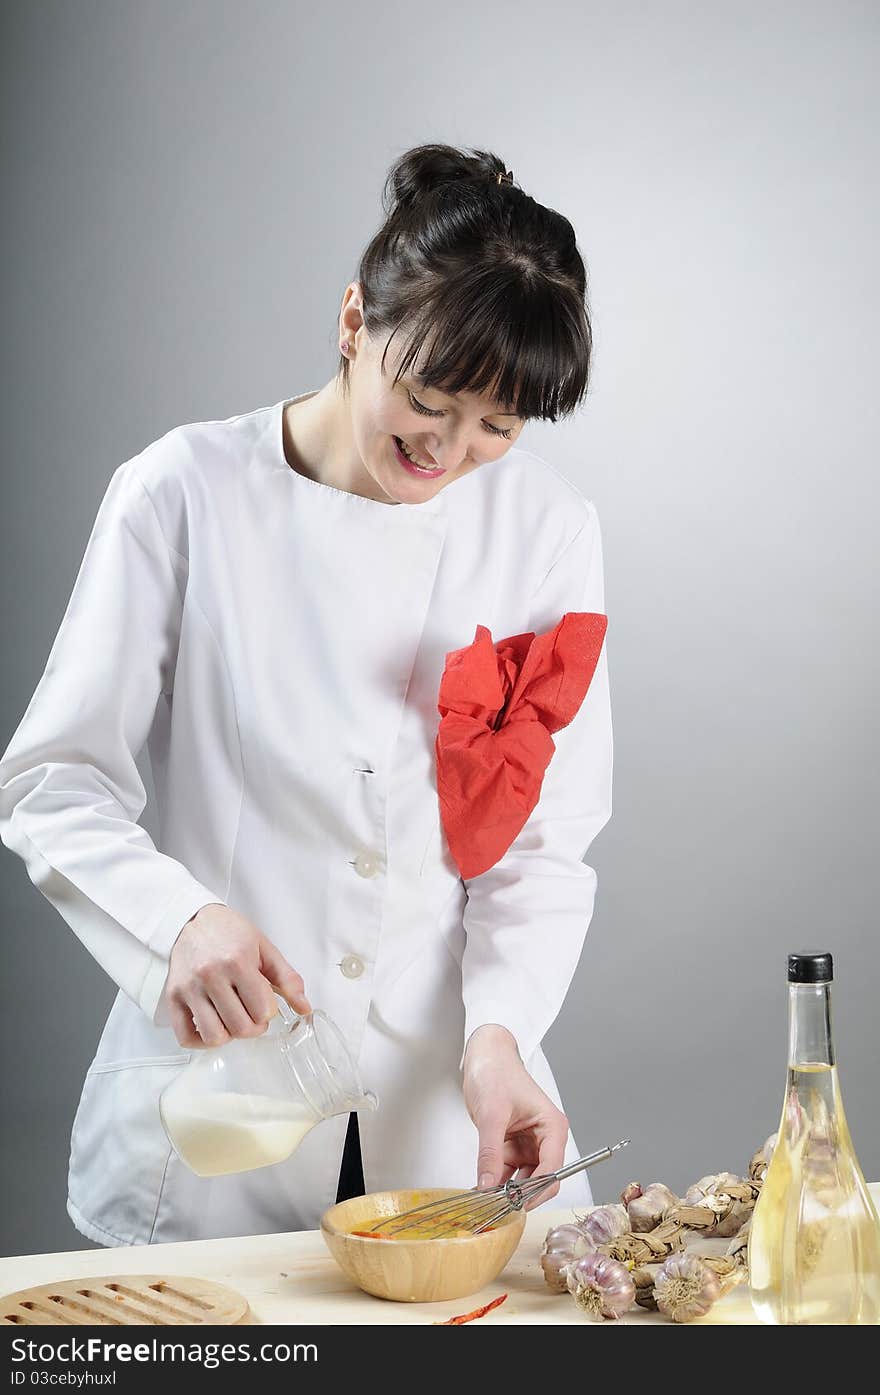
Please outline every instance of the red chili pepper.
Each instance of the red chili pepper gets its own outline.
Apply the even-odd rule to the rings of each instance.
[[[500,1296],[488,1304],[466,1314],[454,1316],[442,1323],[435,1325],[460,1325],[482,1317],[490,1311],[498,1306],[506,1300],[509,1294],[505,1293]]]

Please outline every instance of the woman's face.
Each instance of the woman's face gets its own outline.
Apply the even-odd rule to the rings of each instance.
[[[464,393],[453,396],[420,386],[418,359],[395,385],[394,378],[400,356],[399,335],[390,343],[383,372],[381,358],[387,336],[377,343],[371,340],[362,321],[357,328],[343,324],[341,338],[350,341],[350,406],[354,443],[368,473],[391,500],[410,504],[423,502],[473,470],[504,455],[523,428],[524,422],[490,397]],[[403,460],[401,446],[412,460]]]

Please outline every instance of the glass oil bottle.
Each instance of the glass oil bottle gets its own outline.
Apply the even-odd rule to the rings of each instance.
[[[830,992],[833,974],[831,953],[789,954],[789,1048],[787,1084],[776,1145],[753,1213],[748,1250],[751,1296],[756,1315],[764,1322],[776,1324],[880,1324],[880,1222],[858,1162],[845,1117],[832,1040]]]

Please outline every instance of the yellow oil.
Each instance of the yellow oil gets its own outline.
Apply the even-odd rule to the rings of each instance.
[[[752,1302],[759,1319],[772,1324],[880,1324],[880,1222],[856,1157],[843,1108],[836,1067],[828,1064],[802,1064],[790,1068],[778,1139],[753,1215],[749,1243],[749,1265]]]
[[[395,1239],[406,1241],[445,1238],[472,1238],[472,1230],[454,1227],[447,1221],[430,1215],[413,1217],[405,1229],[390,1234],[383,1231],[383,1224],[398,1221],[403,1213],[388,1212],[358,1222],[357,1227],[352,1229],[353,1234],[372,1238]],[[407,1194],[406,1211],[443,1200],[428,1193],[414,1191]],[[485,1228],[484,1233],[497,1229],[499,1224],[505,1224],[503,1220]]]
[[[398,1239],[406,1241],[442,1238],[470,1238],[471,1232],[466,1229],[445,1228],[437,1222],[432,1223],[424,1220],[412,1222],[405,1230],[395,1234],[384,1234],[380,1223],[394,1221],[394,1216],[380,1216],[361,1222],[353,1234],[386,1239]]]

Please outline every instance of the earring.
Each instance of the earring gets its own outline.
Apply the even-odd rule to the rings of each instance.
[[[350,347],[350,342],[347,340],[342,343],[340,347],[342,352],[347,353]]]

